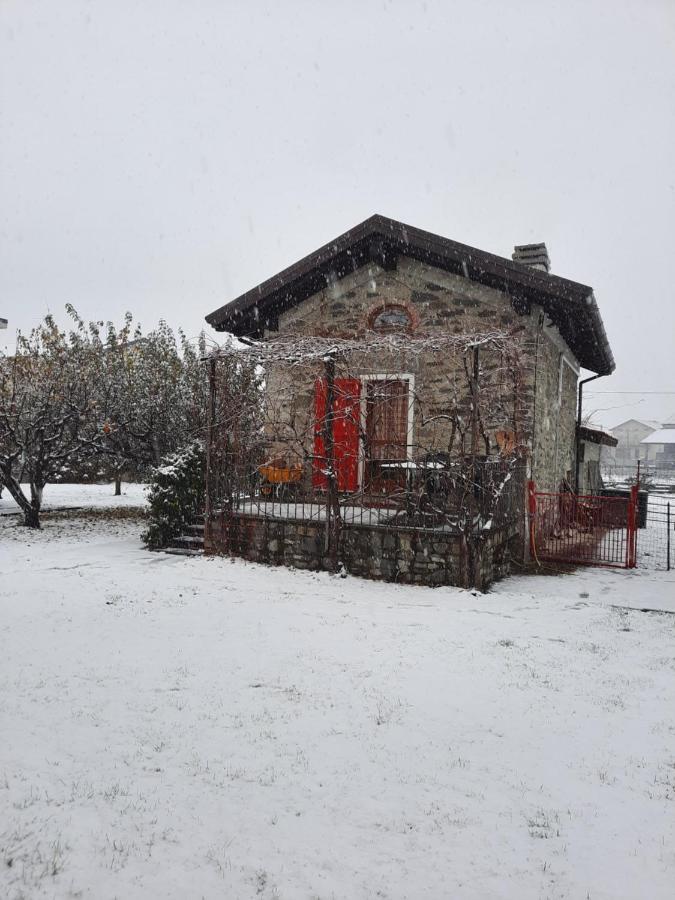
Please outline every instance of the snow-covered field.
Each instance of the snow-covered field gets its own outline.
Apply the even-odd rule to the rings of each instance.
[[[147,485],[122,483],[122,495],[114,497],[114,484],[50,484],[45,487],[43,495],[43,510],[85,508],[106,508],[139,507],[145,506],[146,502],[145,492]],[[5,487],[0,500],[0,515],[17,513],[18,507]],[[23,489],[28,498],[30,495],[30,487],[24,484]]]
[[[221,559],[181,558],[141,550],[137,522],[48,518],[41,533],[27,533],[5,515],[0,525],[0,896],[8,898],[390,898],[632,898],[671,898],[675,881],[675,615],[618,608],[611,604],[666,605],[675,594],[675,573],[587,570],[568,576],[511,578],[483,597],[455,589],[420,589],[274,569]]]

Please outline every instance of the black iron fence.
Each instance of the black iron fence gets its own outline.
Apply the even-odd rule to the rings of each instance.
[[[643,527],[638,528],[637,535],[637,563],[639,567],[670,571],[675,564],[675,492],[668,494],[650,491],[648,497],[645,521]]]
[[[381,469],[387,473],[387,480],[379,479],[376,490],[359,490],[339,493],[332,503],[327,490],[313,487],[305,471],[312,466],[264,463],[260,465],[243,466],[232,458],[230,472],[216,484],[211,506],[214,515],[237,514],[269,519],[308,522],[327,522],[338,517],[342,524],[382,528],[481,534],[512,525],[519,529],[523,523],[526,472],[524,463],[520,459],[505,458],[469,460],[441,459],[437,457],[383,463]]]
[[[628,495],[631,486],[636,484],[639,488],[636,516],[637,567],[669,571],[675,564],[675,466],[656,465],[649,462],[641,461],[632,465],[603,465],[601,471],[605,487],[602,492],[606,495]]]
[[[671,466],[656,465],[652,463],[640,461],[639,467],[637,462],[629,465],[614,465],[601,462],[600,471],[603,483],[607,486],[628,486],[636,484],[639,479],[640,487],[660,492],[675,492],[675,467]]]

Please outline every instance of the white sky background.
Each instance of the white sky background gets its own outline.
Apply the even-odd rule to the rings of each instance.
[[[675,405],[675,0],[620,0],[391,2],[291,0],[267,3],[196,0],[58,0],[0,0],[0,314],[11,321],[0,342],[12,346],[16,327],[28,330],[50,309],[64,322],[63,305],[71,301],[85,318],[120,318],[129,308],[147,329],[161,317],[193,336],[204,326],[204,315],[376,212],[507,257],[516,243],[546,240],[555,273],[593,285],[617,362],[617,373],[586,390],[674,391],[670,396],[589,395],[588,408],[600,408],[596,420],[609,426],[629,417],[663,418]]]

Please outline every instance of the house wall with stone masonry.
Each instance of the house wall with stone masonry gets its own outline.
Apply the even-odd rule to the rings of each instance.
[[[409,311],[417,331],[430,334],[437,329],[456,334],[497,330],[514,331],[513,342],[521,348],[522,368],[517,389],[500,370],[501,361],[495,351],[481,351],[481,380],[488,392],[490,379],[504,382],[485,403],[488,414],[487,429],[492,439],[497,428],[511,428],[517,423],[521,441],[531,449],[532,473],[540,490],[554,490],[575,464],[576,361],[554,328],[545,324],[545,318],[536,307],[530,314],[518,315],[503,292],[401,256],[395,271],[385,271],[373,263],[336,282],[279,316],[278,331],[267,332],[268,338],[317,335],[347,338],[368,333],[370,317],[384,305],[402,305]],[[449,353],[425,352],[403,356],[358,354],[338,365],[337,377],[396,373],[414,376],[413,455],[448,449],[452,425],[441,416],[456,404],[468,413],[468,385],[461,361]],[[314,382],[322,373],[320,363],[290,371],[282,365],[268,372],[268,393],[280,399],[271,413],[284,437],[279,445],[300,461],[313,453]],[[456,440],[453,453],[460,450]]]
[[[545,491],[557,491],[565,478],[573,485],[576,447],[576,408],[578,369],[576,361],[555,328],[541,324],[538,328],[538,338],[534,350],[534,369],[533,373],[534,399],[532,410],[532,421],[531,472],[538,489]]]

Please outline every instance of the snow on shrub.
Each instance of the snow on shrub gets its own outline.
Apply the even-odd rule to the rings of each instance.
[[[202,512],[205,492],[205,455],[203,443],[195,441],[182,449],[165,457],[162,464],[152,471],[147,493],[149,504],[149,526],[142,536],[143,540],[150,549],[157,549],[168,546],[174,538],[185,532],[196,516]]]

